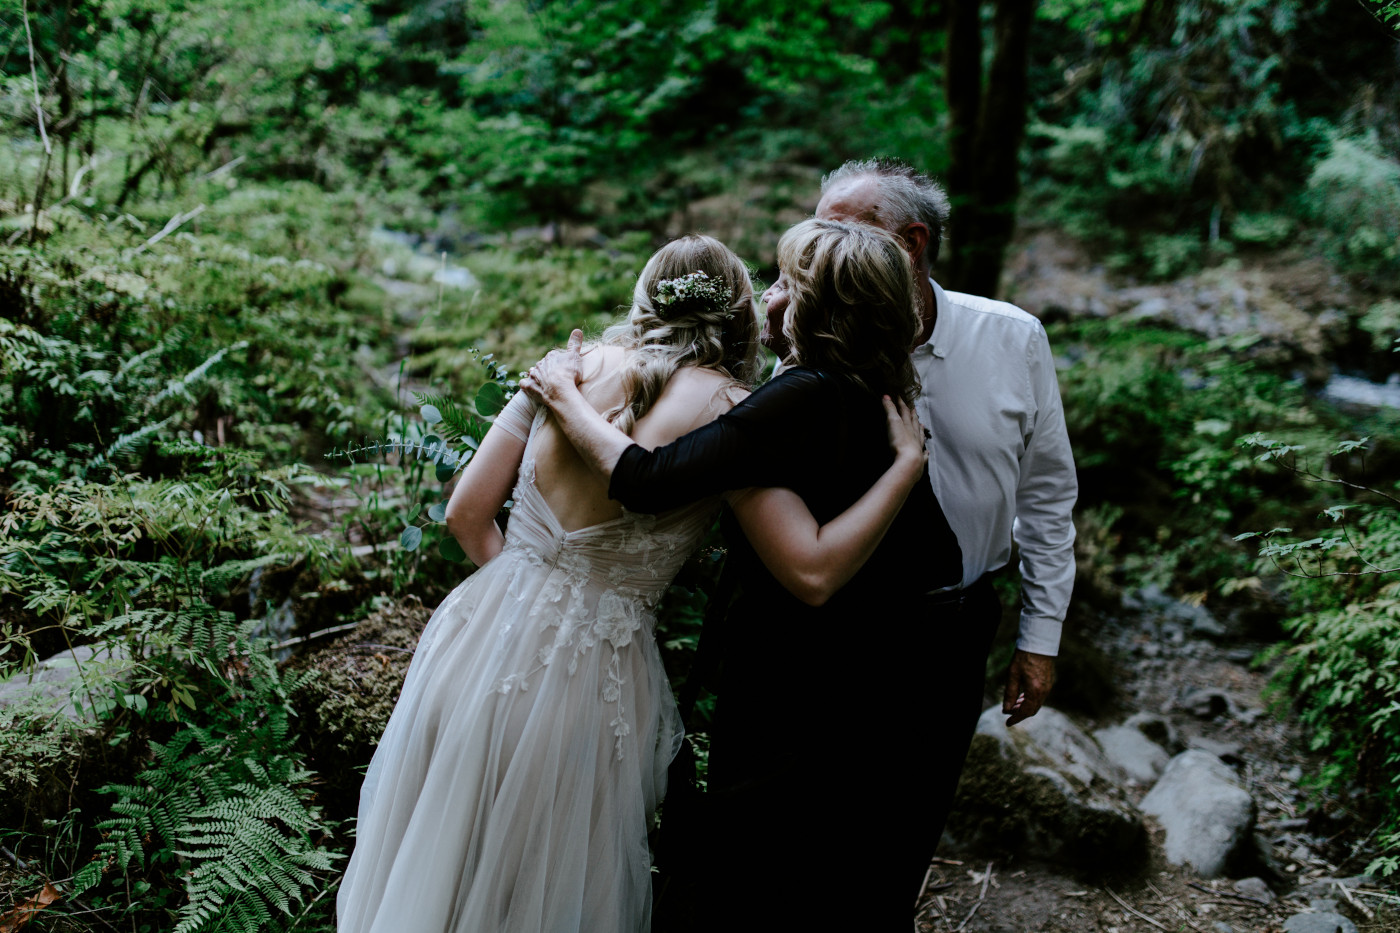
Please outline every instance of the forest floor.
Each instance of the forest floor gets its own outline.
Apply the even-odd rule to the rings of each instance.
[[[1061,866],[1005,854],[999,858],[954,851],[934,862],[916,914],[916,933],[1149,933],[1154,930],[1214,933],[1281,933],[1290,917],[1313,910],[1333,911],[1351,919],[1360,933],[1400,933],[1400,900],[1393,888],[1360,876],[1369,859],[1367,823],[1334,800],[1320,800],[1307,789],[1303,778],[1321,763],[1307,748],[1296,721],[1265,711],[1268,672],[1250,663],[1267,644],[1193,638],[1177,629],[1166,632],[1128,614],[1106,620],[1097,637],[1113,665],[1126,710],[1115,711],[1113,722],[1136,710],[1164,715],[1176,730],[1179,745],[1204,748],[1232,764],[1258,806],[1257,832],[1262,852],[1257,874],[1269,889],[1236,889],[1231,879],[1203,880],[1188,867],[1170,866],[1162,855],[1163,832],[1149,819],[1153,840],[1151,860],[1143,870],[1123,877],[1078,875]],[[1200,689],[1223,692],[1229,699],[1229,708],[1209,717],[1186,707],[1180,700]],[[1151,788],[1129,786],[1135,803]],[[1109,721],[1095,722],[1075,717],[1089,729],[1113,724]]]

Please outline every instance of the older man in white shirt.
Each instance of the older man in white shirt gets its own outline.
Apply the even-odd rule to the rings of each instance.
[[[1000,617],[1000,606],[988,577],[1010,561],[1013,540],[1019,546],[1023,596],[1019,635],[1001,707],[1011,726],[1037,713],[1054,681],[1054,662],[1075,576],[1073,509],[1077,496],[1077,480],[1049,343],[1040,321],[1009,303],[943,290],[929,275],[948,214],[947,196],[935,182],[899,161],[877,160],[847,163],[823,179],[817,218],[874,224],[903,238],[920,282],[922,329],[912,353],[923,388],[917,413],[931,433],[929,471],[933,488],[961,545],[964,561],[962,587],[931,598],[947,603],[948,652],[930,662],[930,675],[946,683],[942,707],[928,711],[945,764],[931,780],[931,799],[940,811],[935,822],[940,834],[979,714],[986,660]]]

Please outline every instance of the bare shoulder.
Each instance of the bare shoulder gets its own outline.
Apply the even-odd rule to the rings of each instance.
[[[727,411],[747,394],[747,390],[722,373],[693,366],[678,369],[653,407],[638,424],[634,437],[645,446],[664,444],[707,423]]]
[[[595,344],[584,348],[581,354],[581,368],[580,373],[582,381],[586,383],[598,380],[613,374],[622,366],[625,358],[625,350],[618,346],[606,344]]]

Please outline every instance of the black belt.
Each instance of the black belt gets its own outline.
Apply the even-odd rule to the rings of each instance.
[[[961,608],[973,599],[984,595],[992,586],[992,580],[996,572],[992,571],[984,574],[971,584],[961,588],[928,592],[923,598],[925,605],[942,608]]]

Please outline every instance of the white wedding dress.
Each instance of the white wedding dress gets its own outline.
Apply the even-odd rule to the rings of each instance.
[[[503,550],[446,597],[423,632],[402,691],[367,773],[361,794],[355,848],[337,899],[338,933],[628,933],[650,929],[650,859],[646,834],[683,732],[653,634],[656,604],[707,528],[717,505],[715,499],[656,516],[632,513],[575,531],[564,531],[536,486],[532,448],[543,419],[520,392],[493,426],[527,440]]]

